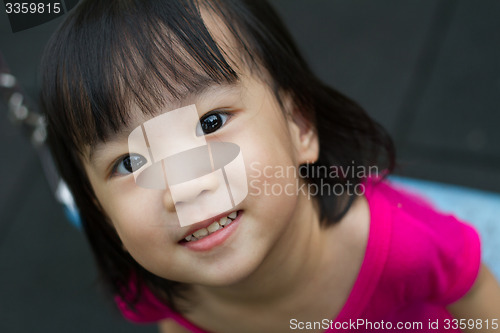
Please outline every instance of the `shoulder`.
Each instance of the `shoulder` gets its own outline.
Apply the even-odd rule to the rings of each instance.
[[[434,209],[426,199],[393,186],[386,182],[381,182],[368,186],[370,209],[373,214],[370,226],[377,228],[377,224],[385,224],[389,234],[387,259],[384,271],[385,277],[391,287],[398,286],[401,296],[407,298],[423,298],[441,303],[451,303],[468,291],[476,278],[480,263],[480,245],[478,233],[472,227],[449,214],[444,214]],[[384,216],[389,221],[376,221],[377,216]],[[376,211],[385,209],[385,216]]]
[[[476,238],[477,234],[473,227],[466,223],[461,221],[451,214],[441,212],[435,209],[427,199],[419,195],[410,192],[405,189],[397,187],[385,181],[381,182],[373,183],[367,186],[367,198],[370,206],[371,220],[372,228],[382,224],[391,229],[394,234],[393,237],[402,238],[411,243],[418,241],[426,243],[421,245],[433,244],[439,246],[453,245],[465,240],[469,237]],[[383,219],[386,221],[379,221]]]

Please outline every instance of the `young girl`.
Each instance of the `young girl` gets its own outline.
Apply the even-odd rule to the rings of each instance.
[[[309,69],[273,9],[263,0],[89,0],[81,3],[50,40],[43,62],[42,104],[48,119],[49,142],[61,173],[73,193],[104,282],[108,285],[124,317],[137,322],[158,322],[161,332],[283,332],[291,330],[396,331],[426,332],[473,331],[500,331],[500,289],[491,274],[480,262],[480,244],[475,230],[452,217],[437,213],[420,199],[394,189],[382,179],[394,168],[394,148],[388,135],[354,102],[320,82]],[[184,159],[190,151],[206,146],[206,158]],[[237,147],[218,161],[218,142]],[[230,195],[230,207],[222,204],[214,189]],[[242,169],[229,168],[241,156]],[[210,159],[211,169],[203,171],[201,165]],[[236,200],[235,187],[246,191]],[[217,172],[222,178],[204,181]],[[382,171],[372,175],[375,166]]]

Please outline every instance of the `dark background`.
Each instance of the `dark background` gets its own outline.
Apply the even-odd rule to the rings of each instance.
[[[393,136],[398,147],[399,165],[397,174],[486,190],[500,192],[500,28],[500,2],[495,0],[473,1],[469,0],[273,0],[313,68],[323,79],[362,104],[372,116],[385,126]],[[98,287],[97,276],[88,247],[81,233],[66,221],[63,212],[54,200],[40,167],[38,159],[28,140],[8,120],[5,110],[1,108],[0,129],[0,332],[109,332],[138,332],[155,331],[153,326],[136,326],[126,323]],[[13,35],[3,8],[0,17],[0,49],[12,70],[32,97],[37,95],[37,66],[43,46],[59,21],[54,21]]]

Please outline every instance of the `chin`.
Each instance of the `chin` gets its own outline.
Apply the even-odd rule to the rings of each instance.
[[[205,286],[218,287],[226,287],[235,286],[250,279],[260,266],[264,257],[264,256],[254,252],[249,252],[253,254],[253,258],[249,258],[246,254],[245,258],[227,258],[221,261],[205,266],[202,272],[196,272],[191,275],[191,283]]]

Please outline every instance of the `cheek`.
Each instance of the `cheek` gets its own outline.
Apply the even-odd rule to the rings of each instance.
[[[163,218],[161,204],[158,204],[158,199],[154,192],[150,193],[136,188],[131,189],[123,189],[118,193],[109,193],[101,200],[101,204],[125,247],[132,255],[139,250],[146,244],[152,245],[160,241],[168,235],[167,228],[162,224]]]
[[[248,182],[248,197],[259,198],[259,205],[269,205],[284,208],[288,205],[294,205],[297,195],[299,185],[297,175],[297,168],[291,156],[284,153],[284,150],[270,150],[272,151],[256,152],[253,154],[249,154],[246,167]]]
[[[290,141],[285,137],[281,137],[274,135],[268,135],[253,138],[241,143],[240,144],[245,162],[246,171],[249,183],[253,181],[253,184],[276,184],[282,186],[289,186],[295,182],[297,167]]]
[[[125,249],[140,265],[151,271],[155,271],[156,267],[160,266],[164,266],[168,267],[168,261],[164,261],[169,258],[165,256],[158,256],[162,253],[171,253],[173,245],[171,239],[172,234],[167,226],[161,223],[161,214],[157,214],[150,210],[143,209],[139,210],[132,209],[128,207],[123,207],[123,209],[112,218],[112,222]]]

